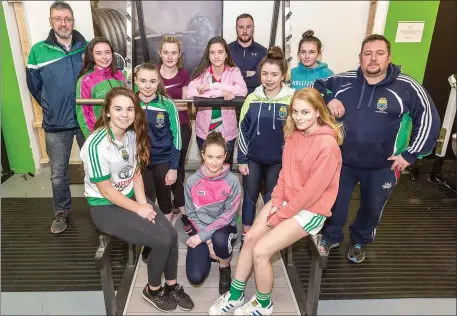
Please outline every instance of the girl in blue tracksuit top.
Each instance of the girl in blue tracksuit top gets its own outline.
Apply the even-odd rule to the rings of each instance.
[[[144,181],[146,195],[153,201],[155,193],[156,195],[159,207],[170,221],[172,217],[172,212],[171,187],[175,182],[177,178],[177,171],[179,164],[181,146],[180,123],[177,109],[172,100],[168,98],[157,68],[153,63],[148,62],[138,65],[135,69],[135,83],[138,88],[138,94],[142,108],[145,110],[149,128],[149,133],[151,141],[151,152],[149,165],[145,168]],[[183,207],[185,204],[184,197],[174,196],[176,207]]]
[[[262,85],[256,88],[254,92],[248,95],[241,110],[240,121],[238,151],[238,162],[239,170],[243,177],[243,184],[244,194],[242,210],[242,218],[243,228],[242,243],[246,233],[252,225],[255,217],[255,207],[259,193],[262,179],[265,185],[263,199],[265,204],[270,200],[272,191],[277,182],[282,165],[282,149],[284,144],[283,125],[287,116],[287,108],[293,95],[294,90],[286,86],[283,81],[287,72],[287,66],[282,49],[278,47],[269,48],[266,56],[261,61],[259,65],[261,81]]]
[[[310,87],[315,80],[332,76],[333,72],[328,68],[327,64],[317,60],[322,52],[322,43],[318,38],[314,36],[314,32],[312,30],[308,30],[303,34],[298,46],[299,47],[298,52],[299,61],[298,66],[291,70],[291,87],[297,90],[307,87]]]

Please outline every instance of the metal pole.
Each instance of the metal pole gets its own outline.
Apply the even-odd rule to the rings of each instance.
[[[133,58],[133,25],[132,21],[133,17],[132,12],[132,1],[126,1],[126,56],[125,60],[126,64],[126,80],[128,88],[132,89],[132,72],[133,68],[132,64]]]
[[[148,48],[146,40],[145,28],[144,23],[144,14],[142,6],[142,1],[140,0],[136,0],[135,3],[137,11],[137,16],[139,24],[140,38],[142,48],[143,62],[147,62],[150,61],[149,51]]]
[[[282,36],[282,48],[284,52],[285,50],[285,44],[286,40],[285,29],[285,15],[286,17],[285,2],[287,2],[283,0],[282,3]]]
[[[456,97],[457,81],[455,75],[451,75],[448,79],[451,89],[447,106],[445,114],[436,147],[435,151],[435,155],[433,168],[430,176],[430,180],[434,182],[439,182],[441,181],[440,177],[443,163],[449,143],[451,139],[452,129],[455,119],[457,108],[457,95]]]
[[[104,99],[76,99],[76,104],[80,105],[83,104],[98,105],[102,105],[104,101]],[[173,102],[176,103],[192,103],[195,101],[192,99],[174,99]]]
[[[281,0],[275,0],[274,3],[273,12],[271,29],[270,34],[270,38],[269,47],[273,47],[275,44],[276,35],[277,31],[278,21],[280,5]]]

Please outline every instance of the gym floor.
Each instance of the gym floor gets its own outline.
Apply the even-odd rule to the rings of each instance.
[[[1,315],[105,315],[103,296],[101,291],[42,291],[28,292],[1,292]],[[320,300],[318,314],[324,315],[456,315],[456,298],[436,298],[432,299],[420,298],[404,298],[398,299],[328,300]],[[26,179],[19,175],[15,175],[2,184],[1,198],[47,198],[52,197],[52,192],[50,180],[50,172],[49,168],[44,168],[33,177],[26,176]],[[72,197],[83,197],[83,185],[71,185]],[[137,304],[131,296],[129,307],[134,309]],[[52,210],[49,210],[49,225],[51,222]],[[138,270],[145,270],[140,263]],[[180,234],[181,242],[185,236]],[[212,273],[216,278],[218,273]],[[205,306],[200,312],[209,307]],[[137,273],[137,277],[144,277]],[[290,312],[294,310],[293,306]]]

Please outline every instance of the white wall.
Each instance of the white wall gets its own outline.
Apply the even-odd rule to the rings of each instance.
[[[2,1],[7,29],[10,42],[17,79],[24,111],[25,119],[34,161],[35,167],[38,171],[40,167],[40,162],[41,154],[39,144],[37,131],[32,126],[34,121],[31,97],[28,91],[26,80],[25,62],[22,53],[21,44],[13,6],[13,4],[5,1]]]
[[[388,12],[389,2],[390,1],[378,1],[376,11],[374,25],[373,30],[373,34],[384,34],[385,25]]]
[[[31,46],[38,42],[46,39],[51,28],[49,22],[49,9],[54,1],[23,1],[24,8],[28,29],[30,42]],[[92,39],[94,35],[93,28],[90,1],[66,1],[72,8],[75,20],[75,25],[74,29],[78,31],[88,40]],[[74,142],[70,160],[72,162],[80,162],[79,153],[79,149],[75,140]],[[29,105],[25,102],[23,103],[27,121],[32,121],[33,114],[31,104]],[[38,157],[38,164],[41,157],[41,152],[39,148],[33,148],[35,163],[37,166],[37,161],[36,157]],[[36,131],[30,141],[34,144],[39,142]],[[25,92],[23,86],[21,89],[21,93],[27,93],[29,92],[25,85]],[[25,84],[25,79],[25,76],[23,80],[18,80],[20,85]],[[7,26],[11,25],[7,20]],[[17,23],[13,19],[14,24]]]
[[[23,1],[24,8],[28,26],[28,30],[30,38],[31,44],[32,45],[47,38],[50,29],[49,18],[49,9],[54,1]],[[66,1],[72,8],[75,20],[75,24],[74,29],[80,32],[85,38],[89,40],[93,38],[93,28],[90,1]]]
[[[292,14],[291,18],[292,34],[291,45],[292,57],[291,66],[295,67],[298,62],[297,55],[298,46],[302,33],[311,28],[323,44],[323,59],[335,73],[346,71],[358,66],[358,55],[361,43],[365,35],[368,17],[369,1],[291,1],[291,8]],[[252,15],[255,21],[255,40],[266,47],[268,46],[273,12],[273,1],[224,1],[224,38],[228,41],[233,41],[236,37],[235,25],[236,17],[242,13],[248,13]],[[276,41],[276,45],[281,46],[282,22],[282,12],[280,11]]]
[[[295,67],[298,61],[297,56],[298,43],[303,32],[309,29],[314,30],[316,36],[320,38],[323,43],[323,55],[322,59],[336,73],[356,68],[358,64],[358,55],[361,43],[365,35],[369,6],[369,1],[291,1],[291,7],[292,15],[291,20],[292,32],[291,47],[293,59],[290,66]],[[235,22],[238,15],[245,12],[251,14],[254,18],[256,27],[254,36],[256,41],[267,47],[269,43],[273,9],[273,1],[224,1],[223,18],[223,34],[225,39],[230,42],[236,39]],[[49,31],[49,7],[53,1],[24,1],[31,42],[33,44],[46,38]],[[75,27],[80,32],[88,39],[93,38],[93,28],[90,10],[90,1],[68,1],[73,8],[76,22]],[[375,21],[374,32],[383,34],[388,5],[388,1],[379,1]],[[198,161],[196,145],[193,138],[188,160],[192,162]],[[280,10],[276,40],[276,45],[281,45],[281,35],[282,15]],[[31,124],[31,105],[27,100],[23,102],[28,124]],[[79,151],[75,145],[71,157],[71,161],[79,161]],[[30,129],[31,141],[32,145],[37,143],[36,133]],[[18,76],[22,94],[25,81],[26,80]],[[37,148],[32,146],[34,157],[40,152]],[[109,5],[105,2],[103,8]]]

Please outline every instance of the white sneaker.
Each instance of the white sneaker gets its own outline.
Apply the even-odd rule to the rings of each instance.
[[[229,290],[228,292],[221,296],[213,303],[208,312],[209,315],[225,315],[234,309],[243,305],[244,303],[244,298],[245,300],[244,294],[241,296],[239,300],[229,300],[230,294]]]
[[[234,310],[234,315],[272,315],[273,313],[273,303],[271,302],[269,306],[265,308],[264,309],[256,299],[256,296],[254,295],[249,302],[238,308]]]

